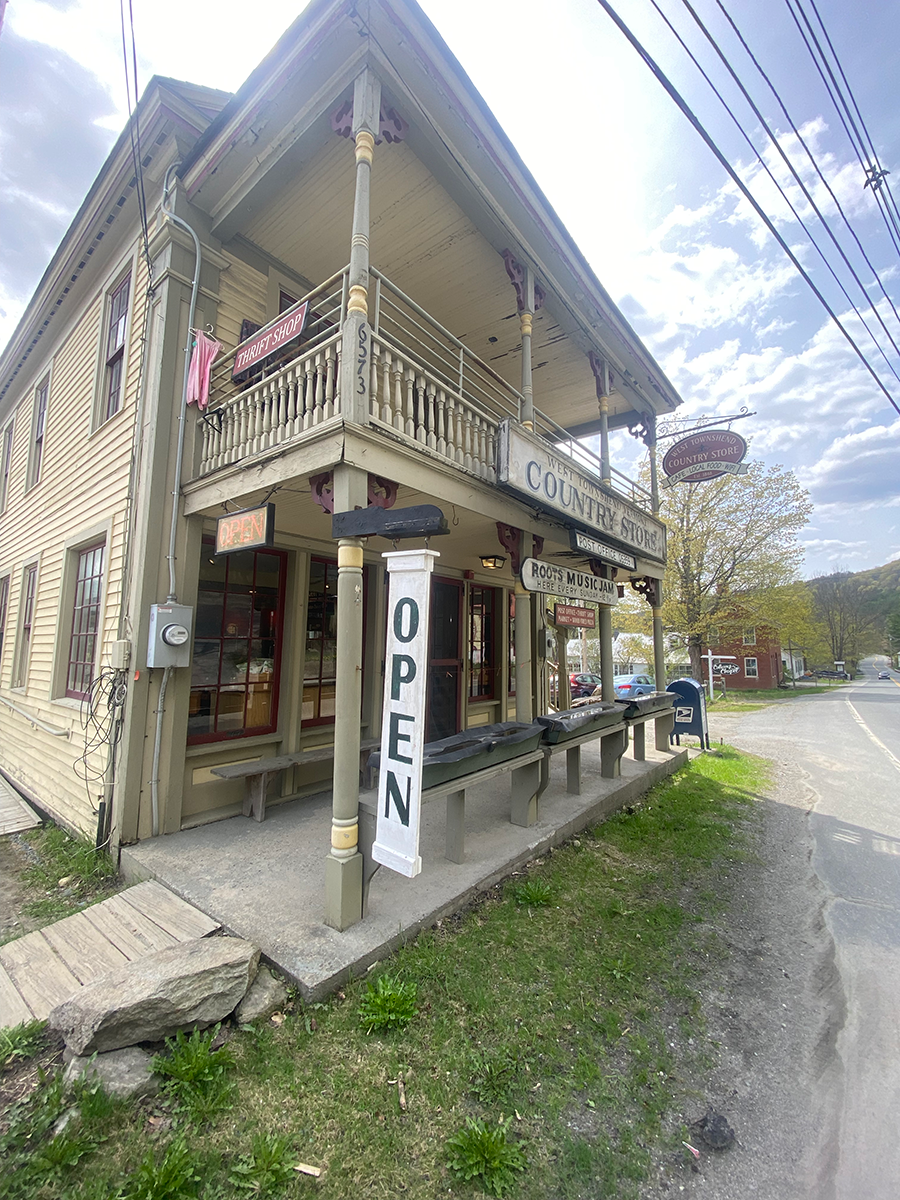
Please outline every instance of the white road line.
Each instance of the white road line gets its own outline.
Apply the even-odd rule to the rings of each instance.
[[[900,761],[871,730],[850,701],[845,701],[855,720],[861,727],[866,734],[886,755],[895,768],[900,772]]]

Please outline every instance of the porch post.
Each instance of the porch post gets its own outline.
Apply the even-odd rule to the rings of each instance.
[[[609,485],[611,482],[608,421],[609,407],[609,368],[605,361],[602,365],[602,388],[599,398],[601,477],[603,483]]]
[[[666,676],[664,638],[661,608],[654,605],[652,609],[652,621],[655,679],[657,691],[666,691]]]
[[[647,440],[650,464],[651,490],[651,507],[653,515],[658,515],[660,506],[657,455],[656,414],[651,414],[648,419]]]
[[[615,699],[612,627],[612,608],[607,605],[599,605],[599,625],[601,692],[601,698],[605,701]]]
[[[516,721],[530,723],[534,718],[532,684],[532,619],[530,594],[517,579],[515,587],[515,648],[516,662],[515,666],[516,688]]]
[[[532,367],[532,334],[535,305],[535,292],[534,273],[528,265],[524,269],[525,282],[524,293],[524,308],[519,312],[522,350],[522,380],[521,387],[523,399],[521,417],[521,422],[526,429],[534,430],[534,409]]]
[[[375,138],[379,125],[381,87],[378,79],[367,68],[357,78],[354,85],[353,132],[355,143],[356,175],[349,273],[349,292],[346,318],[343,331],[341,394],[341,410],[345,419],[360,424],[368,423],[370,363],[368,304],[370,249],[369,244],[371,172],[374,155]],[[360,391],[359,381],[365,386]]]
[[[358,821],[363,632],[363,540],[345,537],[338,542],[336,681],[331,847],[325,870],[325,923],[341,932],[362,917],[363,860],[358,848]],[[365,507],[367,500],[367,474],[358,468],[342,464],[334,470],[335,511],[349,511],[356,507]]]

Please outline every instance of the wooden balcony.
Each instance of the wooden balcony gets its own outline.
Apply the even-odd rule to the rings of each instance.
[[[368,426],[373,432],[409,444],[491,485],[496,482],[496,439],[501,419],[521,419],[522,395],[509,383],[376,270],[371,270],[374,313],[368,381]],[[310,309],[301,345],[290,348],[283,358],[250,370],[244,379],[231,379],[236,350],[217,362],[212,379],[208,409],[202,416],[202,445],[198,478],[208,477],[220,469],[251,458],[260,459],[341,419],[340,371],[341,331],[346,314],[349,272],[345,268],[305,297]],[[580,469],[600,479],[600,457],[542,412],[535,408],[535,432]],[[612,488],[643,509],[650,510],[650,492],[613,469]]]

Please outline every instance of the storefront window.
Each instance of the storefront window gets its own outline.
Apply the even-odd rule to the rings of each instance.
[[[312,559],[310,565],[310,576],[307,621],[302,712],[302,724],[334,721],[335,713],[337,596],[338,567],[334,562]]]
[[[191,743],[273,732],[276,726],[286,555],[274,550],[242,551],[226,556],[216,556],[212,539],[203,539],[192,669],[192,683],[188,734]]]
[[[516,661],[515,638],[515,611],[516,607],[515,592],[509,591],[508,596],[509,619],[508,624],[508,692],[510,696],[516,695]]]
[[[494,697],[497,668],[495,650],[495,589],[472,586],[470,590],[470,622],[469,627],[470,677],[469,695],[471,699],[489,699]]]

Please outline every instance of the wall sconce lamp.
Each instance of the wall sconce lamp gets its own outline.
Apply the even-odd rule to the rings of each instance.
[[[480,557],[481,564],[484,569],[494,570],[501,569],[505,564],[507,558],[497,555],[485,555]]]

